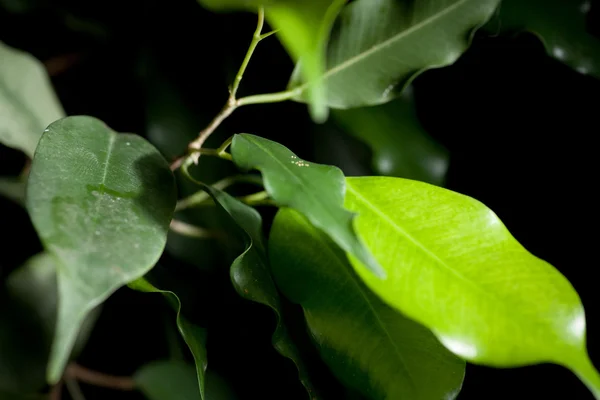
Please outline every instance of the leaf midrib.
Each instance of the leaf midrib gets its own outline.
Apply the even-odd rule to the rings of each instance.
[[[258,142],[247,139],[247,140],[252,142],[256,146],[263,151],[279,164],[283,169],[297,181],[300,185],[305,186],[312,186],[310,182],[306,182],[302,177],[296,174],[284,163],[277,157],[267,148],[263,146]],[[324,208],[318,198],[314,195],[312,191],[302,191],[310,197],[313,203],[319,205]],[[308,162],[298,157],[297,159],[303,161]],[[311,220],[314,218],[306,216]],[[297,157],[291,152],[290,152],[293,156]],[[263,174],[266,173],[262,170]]]
[[[372,54],[377,52],[389,46],[411,34],[434,22],[438,19],[453,11],[457,8],[461,6],[466,2],[472,0],[458,0],[457,2],[428,18],[391,37],[384,41],[376,44],[365,51],[358,54],[352,57],[330,69],[323,74],[322,79],[330,78],[340,72],[363,60]],[[298,88],[305,90],[311,83],[305,83]]]
[[[507,305],[507,299],[503,299],[491,292],[486,290],[474,281],[466,277],[449,265],[443,260],[436,255],[418,240],[397,224],[386,214],[375,205],[353,188],[348,181],[346,186],[355,196],[359,200],[393,227],[399,234],[407,239],[437,262],[435,264],[442,267],[460,280],[466,283],[480,293],[486,298],[493,300],[495,303],[499,303],[506,312],[507,315],[518,315],[529,325],[535,315],[529,315],[519,312],[515,312],[515,309],[521,311],[522,309],[518,304],[513,306]],[[534,321],[543,322],[536,319]],[[534,326],[539,324],[533,323]]]
[[[399,360],[405,371],[411,386],[417,392],[417,387],[414,378],[411,374],[407,364],[399,349],[394,341],[385,325],[381,320],[372,303],[364,289],[357,281],[357,277],[350,272],[343,260],[341,260],[338,254],[334,251],[326,240],[325,241],[320,238],[312,225],[309,225],[309,231],[311,235],[324,244],[323,246],[336,262],[339,266],[349,278],[349,279],[357,289],[361,296],[365,301],[375,318],[379,326],[391,344]],[[301,219],[297,213],[292,213],[293,216],[299,224],[306,224],[305,220]]]

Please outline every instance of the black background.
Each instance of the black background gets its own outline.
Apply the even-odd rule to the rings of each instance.
[[[414,82],[419,116],[427,131],[450,150],[451,160],[446,187],[479,199],[495,211],[518,240],[534,254],[552,263],[570,280],[582,298],[588,320],[588,346],[592,359],[600,365],[600,295],[597,289],[598,247],[598,148],[595,141],[600,129],[600,80],[581,75],[547,56],[541,43],[531,34],[491,37],[480,32],[469,51],[452,67],[425,72]],[[32,10],[19,15],[0,10],[0,40],[30,52],[47,64],[53,73],[53,83],[68,115],[95,115],[117,131],[147,133],[147,107],[156,79],[168,81],[182,97],[198,131],[221,107],[227,96],[226,88],[242,58],[255,25],[255,16],[245,13],[218,15],[202,10],[193,0],[151,1],[60,1],[43,3],[28,1]],[[233,383],[241,399],[305,399],[291,363],[282,362],[269,343],[274,321],[270,311],[238,299],[224,279],[207,283],[203,272],[191,271],[167,253],[160,262],[197,278],[197,294],[206,306],[201,318],[210,323],[209,354],[211,367]],[[163,322],[155,311],[162,306],[161,299],[122,290],[109,299],[88,345],[78,361],[87,367],[116,374],[132,374],[139,365],[167,355]],[[338,164],[350,174],[368,169],[369,149],[341,134],[333,124],[314,127],[303,104],[291,103],[253,106],[238,110],[222,127],[217,136],[224,138],[236,132],[250,132],[279,141],[305,159]],[[506,398],[515,399],[592,399],[585,388],[566,368],[544,365],[513,369],[494,369],[469,365],[460,399]],[[24,210],[8,201],[0,198],[2,236],[0,270],[2,278],[41,248]],[[241,95],[283,90],[294,66],[275,38],[261,43],[240,89]],[[19,153],[0,146],[0,173],[17,175],[25,161]],[[317,377],[331,398],[342,398],[341,388],[331,382],[328,370],[321,365]],[[88,399],[133,397],[83,386]],[[94,23],[99,30],[73,30],[72,17]],[[67,55],[72,62],[63,71],[48,60]],[[335,152],[346,148],[359,165],[350,165]],[[595,3],[589,22],[591,32],[598,24],[598,7]],[[289,304],[293,316],[299,311]]]

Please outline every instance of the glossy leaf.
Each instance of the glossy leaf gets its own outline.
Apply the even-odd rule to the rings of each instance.
[[[310,222],[330,236],[343,249],[355,255],[374,273],[380,276],[383,274],[382,269],[355,233],[352,223],[355,215],[344,208],[343,203],[345,188],[344,174],[338,168],[304,161],[280,144],[257,136],[246,134],[239,134],[234,136],[231,148],[233,160],[241,169],[257,169],[262,173],[265,189],[280,207],[289,207],[295,209],[308,218]]]
[[[327,104],[334,108],[348,108],[386,103],[396,97],[417,75],[425,70],[450,65],[468,48],[473,31],[486,22],[492,15],[500,0],[417,0],[409,1],[387,0],[356,0],[343,9],[332,32],[327,53],[327,66],[324,78],[327,89]],[[304,90],[310,86],[300,81],[297,71],[293,74],[289,87],[303,91],[295,100],[306,101]]]
[[[529,31],[537,35],[544,44],[548,54],[583,74],[590,74],[600,79],[600,39],[591,35],[586,29],[586,17],[591,7],[591,0],[502,0],[497,17],[488,24],[488,29],[493,32],[502,31],[508,32]]]
[[[139,390],[146,396],[148,400],[199,400],[200,396],[196,382],[196,375],[193,367],[182,362],[170,361],[158,361],[146,365],[139,369],[133,377]],[[236,396],[221,377],[209,370],[208,369],[206,377],[206,393],[203,398],[206,400],[234,400]]]
[[[117,134],[100,121],[90,117],[69,117],[51,124],[40,140],[33,160],[28,183],[26,204],[33,223],[47,251],[57,258],[58,268],[59,305],[56,332],[48,368],[48,382],[55,383],[60,377],[80,326],[88,312],[102,302],[118,288],[144,275],[157,261],[163,250],[169,225],[175,205],[175,189],[173,176],[166,162],[154,147],[139,136],[128,134]]]
[[[32,257],[24,264],[9,275],[5,281],[6,297],[0,300],[0,355],[0,390],[30,395],[44,388],[46,383],[45,374],[50,348],[55,327],[57,298],[56,263],[49,253],[41,253]],[[83,349],[100,311],[97,307],[88,316],[82,326],[70,358],[75,358]]]
[[[0,143],[22,151],[32,158],[39,139],[46,127],[52,122],[65,116],[65,114],[55,94],[44,67],[39,61],[29,54],[10,47],[0,41],[0,122]]]
[[[232,222],[240,228],[245,245],[245,251],[235,259],[231,266],[230,273],[231,280],[237,293],[244,298],[270,307],[277,316],[277,324],[272,339],[273,346],[280,354],[294,362],[298,370],[300,380],[312,398],[315,391],[309,377],[301,355],[290,337],[282,319],[282,313],[279,294],[271,277],[262,232],[262,220],[260,215],[254,208],[250,207],[224,192],[205,185],[202,187],[213,198],[220,209],[229,216]]]
[[[293,0],[199,0],[201,4],[209,8],[219,10],[238,9],[240,8],[254,10],[261,6],[267,7],[265,11],[268,22],[274,29],[278,29],[277,35],[289,53],[295,61],[302,60],[297,72],[311,85],[306,91],[313,117],[316,121],[323,122],[327,117],[328,109],[326,105],[326,88],[321,79],[325,69],[325,62],[326,46],[332,26],[337,16],[347,0],[305,0],[301,1]]]
[[[184,390],[183,392],[196,393],[195,399],[200,393],[202,399],[206,399],[205,394],[205,376],[207,364],[206,343],[206,330],[190,322],[181,315],[181,302],[178,296],[174,292],[166,290],[161,290],[155,287],[144,278],[140,278],[128,284],[130,288],[143,292],[154,293],[162,293],[167,299],[167,300],[176,311],[176,323],[180,334],[186,343],[192,354],[195,364],[195,392],[191,390]]]
[[[386,280],[377,279],[351,256],[351,261],[358,274],[371,289],[389,304],[432,330],[444,345],[456,354],[472,362],[501,367],[511,367],[546,362],[558,363],[572,369],[598,397],[600,393],[600,378],[587,356],[585,341],[585,315],[579,297],[569,282],[548,263],[532,255],[516,241],[495,214],[481,203],[467,196],[420,182],[397,178],[368,177],[347,179],[346,207],[360,214],[356,221],[356,228],[389,275]]]
[[[367,143],[373,150],[373,170],[379,174],[413,179],[441,186],[444,184],[449,161],[449,155],[447,150],[427,133],[421,124],[416,113],[412,91],[407,89],[399,98],[387,104],[378,106],[358,108],[350,110],[334,110],[333,117],[345,131]]]
[[[384,303],[366,287],[352,269],[343,251],[325,235],[314,227],[298,213],[290,209],[281,209],[274,220],[269,242],[269,254],[274,278],[281,291],[292,301],[302,306],[309,330],[319,349],[324,360],[344,384],[354,388],[370,399],[454,399],[460,390],[464,375],[465,363],[445,349],[430,331],[405,317]]]

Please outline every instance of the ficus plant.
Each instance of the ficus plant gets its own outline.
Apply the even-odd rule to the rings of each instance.
[[[159,137],[156,122],[164,117],[149,104],[148,133],[119,133],[96,116],[65,112],[44,67],[36,58],[6,43],[0,43],[0,143],[28,158],[20,174],[0,176],[0,193],[25,208],[43,249],[3,278],[0,335],[0,399],[28,399],[143,398],[153,400],[253,398],[262,389],[243,390],[223,367],[217,374],[210,365],[239,362],[235,358],[219,359],[219,320],[210,313],[233,315],[238,306],[252,314],[239,324],[228,322],[235,331],[255,330],[256,359],[244,368],[271,363],[298,384],[285,386],[277,398],[438,400],[460,398],[467,364],[503,369],[551,363],[571,371],[587,389],[588,398],[600,399],[600,376],[587,353],[585,306],[570,281],[556,268],[521,245],[493,210],[477,199],[444,187],[451,153],[425,133],[417,113],[413,83],[427,71],[452,66],[467,52],[475,35],[497,36],[526,30],[536,34],[549,56],[591,79],[600,77],[600,42],[585,29],[585,20],[593,5],[587,1],[553,0],[200,0],[194,7],[224,21],[237,14],[258,20],[254,33],[235,28],[235,43],[251,42],[231,76],[228,95],[221,107],[200,132],[182,142],[176,128]],[[372,150],[368,174],[345,174],[342,168],[303,158],[293,148],[268,138],[258,129],[228,127],[241,110],[261,106],[276,115],[278,102],[300,103],[314,126],[333,123],[363,143]],[[152,308],[171,354],[140,360],[134,374],[90,369],[78,362],[105,311],[102,306],[123,291]],[[262,46],[280,45],[294,63],[287,88],[241,95]],[[155,80],[151,86],[175,113],[188,106]],[[26,14],[35,2],[0,2],[8,14]],[[218,305],[228,290],[235,291],[229,307]],[[211,285],[219,288],[212,300],[200,300]],[[327,151],[343,156],[346,150],[341,144]],[[149,336],[147,348],[164,346]],[[151,74],[150,61],[143,59],[144,74]],[[17,318],[24,314],[35,320],[25,324]],[[13,350],[28,347],[29,357]]]

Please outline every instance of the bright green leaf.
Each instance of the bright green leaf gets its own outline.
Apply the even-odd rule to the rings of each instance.
[[[327,68],[324,76],[327,89],[327,104],[334,108],[348,108],[385,103],[396,97],[415,76],[427,69],[450,65],[468,48],[474,31],[491,17],[500,0],[415,0],[409,1],[387,0],[356,0],[343,9],[333,30],[327,52]],[[298,79],[299,75],[295,71],[289,87],[305,89],[309,87]],[[305,101],[305,93],[295,99]]]
[[[274,220],[269,242],[269,254],[274,277],[279,288],[289,299],[303,307],[308,327],[324,360],[343,383],[358,390],[370,399],[416,399],[425,400],[454,399],[460,390],[466,365],[442,346],[432,333],[422,326],[408,319],[384,303],[371,292],[354,272],[342,250],[298,213],[290,209],[281,209]]]
[[[138,370],[134,376],[134,379],[139,390],[150,400],[196,400],[200,399],[198,388],[196,382],[196,375],[193,367],[182,362],[170,361],[157,361],[144,366]],[[206,376],[206,392],[204,398],[206,400],[233,400],[237,397],[221,377],[208,369]]]
[[[591,7],[591,0],[503,0],[500,6],[498,15],[488,25],[488,29],[493,32],[502,31],[530,31],[538,36],[545,46],[548,54],[583,74],[590,74],[600,79],[600,39],[593,36],[586,31],[586,17]]]
[[[45,128],[52,122],[65,116],[65,114],[54,92],[46,71],[41,63],[31,55],[8,46],[0,42],[0,122],[0,143],[13,148],[21,150],[32,158],[38,142]]]
[[[47,251],[57,258],[58,266],[59,305],[56,332],[48,368],[48,382],[55,383],[60,377],[80,326],[88,312],[102,302],[118,288],[144,275],[157,261],[163,250],[176,199],[173,176],[167,163],[153,146],[137,135],[116,133],[99,120],[89,117],[69,117],[51,124],[40,140],[33,160],[28,183],[26,204],[33,223]]]
[[[217,10],[239,9],[239,8],[255,10],[264,5],[267,20],[274,29],[278,29],[278,36],[285,47],[295,61],[301,60],[299,70],[303,79],[311,85],[306,91],[313,117],[317,122],[323,122],[327,117],[326,88],[321,79],[325,69],[325,59],[327,42],[335,19],[347,0],[247,0],[198,0],[206,7]]]
[[[469,197],[424,183],[397,178],[368,177],[347,179],[346,207],[360,214],[355,227],[389,275],[386,280],[377,279],[351,256],[354,268],[367,285],[385,301],[411,318],[430,328],[448,349],[470,361],[497,367],[511,367],[547,362],[557,363],[570,368],[589,386],[596,396],[600,397],[600,378],[587,356],[585,341],[585,315],[579,297],[569,282],[549,264],[531,254],[517,242],[494,213],[481,203]]]
[[[375,274],[382,275],[382,269],[356,234],[353,227],[354,214],[345,209],[343,205],[345,189],[345,184],[343,172],[335,167],[308,162],[299,158],[285,147],[275,142],[249,134],[239,134],[234,136],[231,148],[233,160],[241,169],[257,169],[262,173],[265,189],[279,206],[292,208],[302,213],[310,222],[330,236],[341,248],[353,254]]]
[[[0,355],[0,389],[23,394],[31,394],[44,388],[46,383],[45,374],[53,334],[55,329],[57,297],[56,262],[49,253],[41,253],[32,257],[23,265],[11,273],[6,280],[6,299],[0,300]],[[84,322],[70,358],[76,357],[83,348],[101,309],[97,308],[90,313]]]
[[[387,104],[371,107],[358,108],[350,110],[334,110],[333,117],[345,131],[366,142],[374,150],[373,167],[378,174],[413,179],[442,186],[445,180],[449,159],[448,151],[431,137],[424,129],[419,120],[416,113],[413,96],[410,90],[406,90],[399,98]]]
[[[213,198],[220,209],[229,216],[232,222],[240,228],[245,245],[245,251],[235,259],[231,266],[230,273],[231,280],[237,293],[244,298],[270,307],[277,316],[277,324],[272,339],[273,346],[279,353],[294,362],[298,370],[300,380],[312,398],[315,391],[308,375],[307,370],[299,351],[289,336],[287,329],[282,320],[282,313],[279,294],[271,277],[262,232],[262,220],[260,214],[253,208],[246,205],[233,197],[222,191],[203,185],[203,189]]]
[[[176,311],[176,323],[180,334],[188,346],[191,352],[195,362],[195,378],[196,394],[201,393],[201,398],[206,400],[205,393],[205,374],[207,365],[206,342],[206,330],[190,322],[181,315],[181,302],[178,296],[174,292],[166,290],[161,290],[155,287],[142,277],[128,284],[130,288],[143,292],[156,293],[162,293],[167,299],[167,300]]]

